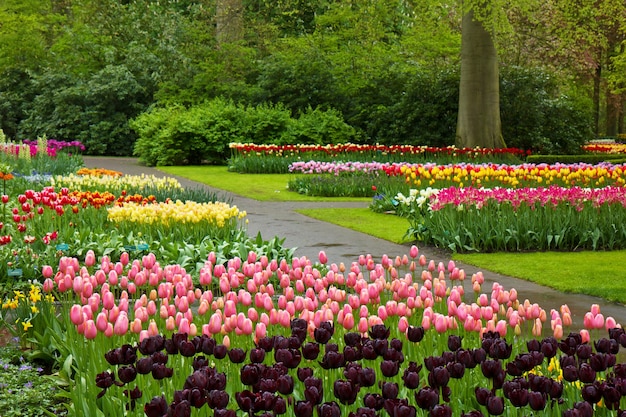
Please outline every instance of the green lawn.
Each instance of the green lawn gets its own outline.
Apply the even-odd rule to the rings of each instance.
[[[229,172],[226,166],[170,166],[157,168],[168,174],[179,176],[246,197],[261,201],[365,201],[369,202],[370,198],[331,198],[313,197],[302,195],[287,189],[288,181],[296,176],[289,174],[244,174]]]
[[[452,254],[452,259],[474,265],[478,268],[516,277],[551,287],[564,292],[587,294],[626,304],[626,270],[623,266],[626,255],[626,250],[605,252],[545,252],[523,253]],[[342,199],[309,197],[288,191],[286,187],[291,175],[271,174],[241,174],[229,172],[225,166],[193,166],[191,167],[161,167],[162,171],[206,184],[210,186],[262,201],[369,201],[369,199]],[[409,243],[402,239],[409,225],[406,220],[390,215],[375,213],[367,209],[327,208],[329,209],[302,209],[297,211],[302,214],[368,234],[396,243]]]

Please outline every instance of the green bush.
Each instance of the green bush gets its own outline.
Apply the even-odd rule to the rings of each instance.
[[[334,111],[309,110],[298,119],[291,118],[288,111],[281,105],[274,106],[267,104],[254,107],[247,107],[221,99],[216,99],[188,108],[177,105],[154,109],[141,115],[132,121],[131,125],[139,137],[134,148],[135,153],[146,165],[173,165],[213,163],[223,163],[227,160],[230,142],[253,142],[258,144],[311,143],[346,142],[354,136],[354,130],[343,122],[339,113]]]

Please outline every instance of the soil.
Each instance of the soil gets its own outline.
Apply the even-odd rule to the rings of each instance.
[[[0,347],[3,347],[10,343],[12,336],[10,332],[5,328],[0,328]]]

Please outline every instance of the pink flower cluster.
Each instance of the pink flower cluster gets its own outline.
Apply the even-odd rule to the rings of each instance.
[[[466,187],[462,188],[456,187],[450,187],[442,190],[430,197],[430,210],[437,211],[448,205],[461,206],[473,206],[479,209],[490,204],[510,203],[514,209],[524,205],[530,207],[550,207],[554,208],[561,204],[566,204],[574,207],[580,212],[588,202],[594,207],[599,207],[605,205],[620,205],[626,208],[626,188],[613,186],[593,189],[577,187],[567,188],[556,186],[545,187],[513,189],[507,188],[482,188]]]
[[[369,255],[362,255],[348,269],[343,265],[329,264],[323,251],[316,263],[305,257],[276,261],[250,251],[246,261],[235,257],[224,264],[217,263],[215,254],[211,253],[199,275],[199,286],[195,286],[192,277],[179,265],[160,266],[153,253],[131,261],[125,252],[117,263],[104,256],[98,263],[92,251],[88,252],[83,266],[76,258],[61,257],[57,271],[50,266],[44,266],[44,291],[57,291],[74,294],[77,300],[70,310],[70,318],[76,329],[88,339],[94,339],[100,332],[109,337],[131,332],[139,335],[140,340],[159,333],[178,331],[192,335],[250,335],[257,340],[265,336],[270,326],[289,328],[291,320],[296,317],[306,320],[311,337],[322,322],[331,321],[349,331],[358,331],[364,334],[374,325],[388,323],[392,317],[400,332],[406,332],[417,313],[421,313],[420,325],[441,333],[463,326],[466,331],[475,332],[496,331],[504,336],[510,330],[520,335],[524,328],[539,337],[547,317],[545,310],[527,300],[520,302],[515,289],[507,290],[495,282],[489,292],[481,293],[484,278],[480,272],[471,277],[473,295],[466,297],[464,286],[465,272],[450,261],[446,267],[443,262],[427,261],[414,245],[408,255],[391,258],[385,255],[379,263]],[[562,336],[564,327],[571,325],[571,315],[566,305],[559,311],[552,310],[550,326],[554,336]],[[597,307],[589,320],[590,328],[616,325],[615,320],[602,318]],[[207,289],[212,282],[218,282],[219,292]]]
[[[289,165],[289,172],[308,174],[330,173],[337,176],[341,173],[348,172],[377,173],[385,170],[392,166],[399,165],[395,163],[365,162],[352,161],[342,162],[323,162],[310,160],[309,162],[301,161],[295,162]]]

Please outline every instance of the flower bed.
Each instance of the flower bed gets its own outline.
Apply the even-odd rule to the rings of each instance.
[[[513,189],[499,188],[448,187],[444,189],[412,190],[408,197],[400,194],[395,197],[398,213],[408,218],[411,224],[410,233],[427,242],[456,251],[577,250],[583,249],[602,250],[612,250],[626,247],[626,187],[608,187],[592,189],[577,187],[566,188],[555,186],[546,187]]]
[[[223,266],[210,254],[196,282],[180,265],[161,265],[152,253],[136,260],[125,257],[116,262],[106,257],[84,263],[64,257],[55,269],[46,267],[44,288],[72,305],[61,318],[67,326],[67,348],[77,372],[69,391],[73,413],[115,415],[125,410],[130,415],[237,415],[238,410],[254,415],[271,415],[327,416],[424,415],[515,415],[537,412],[547,416],[609,415],[624,407],[622,388],[626,373],[616,355],[626,343],[626,333],[595,304],[585,316],[585,330],[568,329],[572,319],[566,306],[548,313],[532,302],[518,299],[516,291],[495,284],[484,292],[482,274],[469,278],[451,262],[447,265],[426,260],[414,246],[409,254],[377,261],[365,255],[348,267],[329,263],[323,252],[315,263],[305,258],[272,261],[251,251],[246,259],[232,258]],[[218,281],[219,290],[208,289],[210,281]]]

